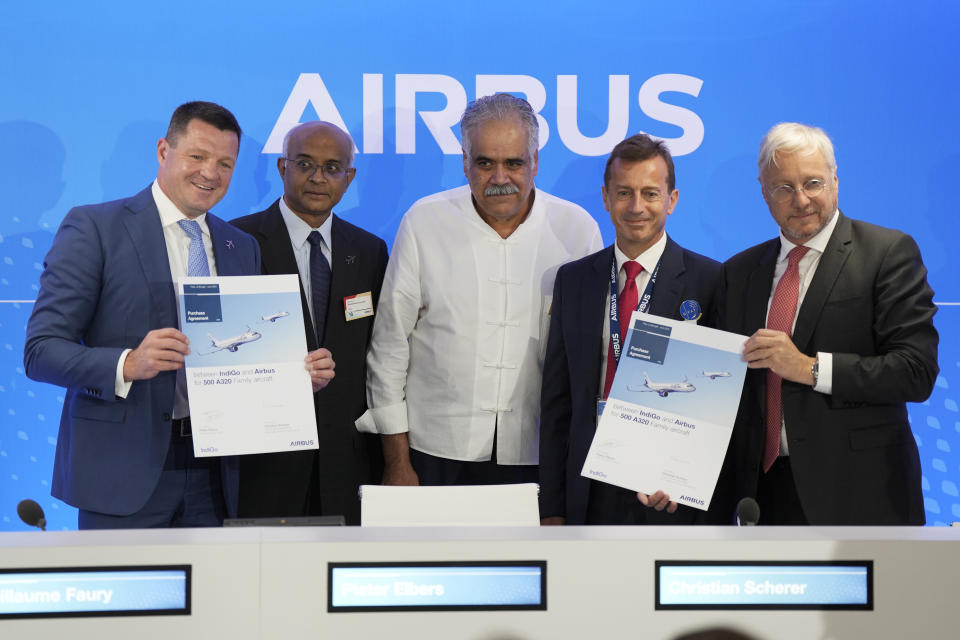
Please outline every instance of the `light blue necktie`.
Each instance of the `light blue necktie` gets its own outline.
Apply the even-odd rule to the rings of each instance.
[[[190,243],[187,270],[187,276],[210,276],[209,266],[206,253],[202,239],[202,232],[199,223],[194,220],[181,220],[177,223],[190,238]]]

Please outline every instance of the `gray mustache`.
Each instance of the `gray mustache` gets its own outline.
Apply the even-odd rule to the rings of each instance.
[[[516,185],[509,183],[501,185],[491,185],[484,189],[484,196],[504,196],[519,193],[520,189]]]

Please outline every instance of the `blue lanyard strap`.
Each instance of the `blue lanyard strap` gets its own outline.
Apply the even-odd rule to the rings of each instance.
[[[615,255],[611,265],[610,305],[609,309],[610,317],[610,335],[613,354],[616,363],[619,364],[620,355],[622,347],[619,324],[618,303],[618,295],[616,258]],[[637,311],[646,313],[660,268],[659,260],[638,302]]]

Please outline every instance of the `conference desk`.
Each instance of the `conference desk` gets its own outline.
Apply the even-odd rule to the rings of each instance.
[[[960,576],[960,528],[636,527],[419,528],[288,527],[258,528],[0,533],[0,569],[137,565],[190,565],[193,571],[190,615],[32,619],[0,619],[0,638],[161,638],[165,640],[216,637],[234,640],[277,638],[392,638],[490,640],[551,640],[567,638],[622,638],[667,639],[682,631],[710,625],[732,625],[763,639],[957,637]],[[546,561],[546,610],[510,611],[327,612],[327,562],[504,561]],[[868,560],[874,562],[873,610],[655,610],[655,561],[659,560],[738,561],[823,561]]]

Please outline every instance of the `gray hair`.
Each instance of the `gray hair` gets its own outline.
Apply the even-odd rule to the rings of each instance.
[[[785,122],[774,125],[767,133],[762,141],[758,160],[758,168],[761,173],[771,165],[777,166],[777,154],[781,152],[809,154],[819,151],[821,155],[833,172],[836,168],[836,164],[833,146],[827,134],[820,128],[793,122]]]
[[[470,103],[465,110],[460,122],[462,146],[467,157],[470,157],[471,135],[472,131],[479,125],[491,120],[504,120],[511,116],[517,117],[527,130],[529,155],[531,159],[539,147],[539,126],[535,112],[527,101],[507,93],[498,93],[493,95],[481,97]]]

